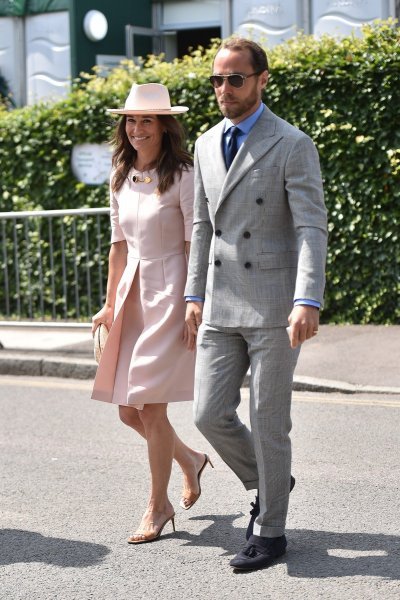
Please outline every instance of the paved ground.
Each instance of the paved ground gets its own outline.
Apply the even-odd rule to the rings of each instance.
[[[89,400],[91,382],[42,377],[0,376],[0,438],[1,448],[0,493],[0,600],[206,600],[299,600],[397,600],[400,596],[400,511],[398,441],[400,418],[400,396],[381,394],[293,393],[293,471],[297,481],[292,495],[288,523],[288,554],[273,567],[257,573],[235,574],[227,563],[243,542],[251,493],[243,490],[237,480],[193,426],[190,402],[170,406],[170,417],[179,434],[197,448],[211,453],[215,468],[204,471],[202,498],[189,512],[178,508],[182,476],[174,466],[169,493],[176,508],[177,534],[168,529],[156,543],[132,547],[124,541],[138,523],[147,498],[148,474],[145,442],[118,421],[115,407]],[[243,419],[247,417],[247,393],[245,389],[240,412]]]
[[[400,394],[400,326],[356,326],[352,325],[336,326],[326,325],[320,327],[319,335],[303,345],[295,375],[295,389],[310,391],[340,391],[351,394],[358,391],[378,393],[387,392]],[[96,368],[93,358],[92,341],[90,331],[87,327],[75,328],[7,327],[3,324],[0,328],[0,342],[4,348],[0,352],[0,374],[41,375],[80,378],[78,379],[93,378]]]

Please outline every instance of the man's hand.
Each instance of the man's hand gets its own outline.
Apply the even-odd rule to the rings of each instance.
[[[186,323],[184,324],[183,337],[183,343],[185,344],[187,349],[191,351],[195,350],[196,346],[196,337],[192,332]]]
[[[191,334],[197,336],[197,331],[202,321],[203,303],[204,302],[192,301],[187,302],[186,313],[185,321],[189,330]]]
[[[296,348],[300,344],[313,337],[318,333],[319,319],[319,309],[315,307],[306,305],[296,305],[293,309],[288,318],[288,321],[290,326],[289,335],[291,346],[292,348]]]

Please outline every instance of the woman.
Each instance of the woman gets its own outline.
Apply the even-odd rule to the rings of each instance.
[[[138,530],[128,539],[128,543],[144,543],[158,539],[165,525],[171,520],[174,531],[174,510],[167,493],[173,457],[179,464],[184,474],[184,488],[180,505],[188,510],[200,496],[200,477],[209,460],[208,456],[186,446],[175,433],[167,417],[168,402],[193,400],[194,338],[184,323],[185,305],[183,296],[192,224],[193,184],[192,158],[184,148],[183,129],[173,115],[185,112],[187,107],[171,107],[168,90],[164,85],[152,84],[133,85],[123,109],[107,109],[123,116],[116,129],[110,189],[111,223],[112,230],[106,303],[93,318],[93,333],[101,322],[110,330],[94,383],[92,398],[119,405],[119,415],[122,422],[134,429],[147,440],[151,479],[150,498]]]

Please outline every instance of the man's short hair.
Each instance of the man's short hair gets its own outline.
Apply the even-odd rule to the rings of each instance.
[[[241,51],[248,50],[250,54],[253,68],[255,72],[261,72],[269,69],[267,56],[266,53],[262,47],[253,41],[245,38],[237,37],[233,37],[222,42],[217,52],[217,55],[220,50],[225,49],[232,51]]]

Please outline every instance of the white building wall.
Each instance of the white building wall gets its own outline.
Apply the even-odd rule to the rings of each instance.
[[[386,19],[391,16],[395,16],[395,0],[232,0],[232,26],[233,32],[265,42],[269,47],[282,42],[295,34],[299,30],[319,36],[325,33],[341,37],[354,33],[360,35],[362,24],[370,23],[376,19]]]
[[[209,23],[221,23],[221,18],[222,6],[225,0],[164,0],[162,14],[162,25],[173,27],[186,24]]]
[[[361,35],[361,26],[366,23],[371,23],[376,19],[387,19],[390,15],[394,16],[394,11],[389,0],[312,0],[312,30],[315,35],[319,36],[323,34],[327,34],[337,36],[347,36],[353,32],[357,35]]]
[[[233,28],[234,32],[265,44],[271,46],[278,44],[295,35],[297,30],[302,30],[307,34],[309,29],[308,4],[306,0],[277,0],[270,2],[263,0],[233,0]]]
[[[70,87],[71,70],[70,47],[70,38],[69,15],[67,11],[28,16],[25,21],[26,75],[27,87],[27,103],[32,104],[40,100],[47,100],[56,99],[67,95]]]
[[[24,40],[24,32],[22,19],[15,17],[5,17],[0,19],[0,70],[2,74],[7,81],[12,94],[14,103],[18,106],[22,105],[25,100],[25,63]]]

